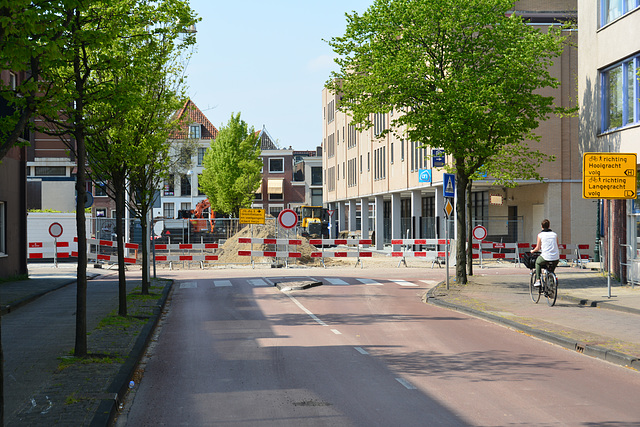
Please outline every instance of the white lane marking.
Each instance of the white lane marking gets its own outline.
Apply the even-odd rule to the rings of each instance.
[[[363,278],[365,279],[357,279],[357,280],[366,285],[377,285],[381,286],[384,284],[371,279]]]
[[[180,283],[180,289],[189,288],[197,288],[197,282],[184,282]]]
[[[414,284],[405,280],[391,280],[391,281],[396,283],[401,286],[411,286],[415,287],[419,285]]]
[[[325,278],[325,280],[334,285],[348,285],[348,283],[338,278]]]
[[[406,380],[402,378],[395,378],[396,380],[406,388],[409,390],[413,390],[417,389],[416,387]]]
[[[420,281],[429,285],[434,286],[438,284],[440,282],[436,280],[420,280]]]
[[[229,280],[214,280],[214,286],[217,287],[228,287],[232,286],[231,281]]]
[[[342,333],[336,329],[331,329],[332,332],[337,335],[342,335]]]
[[[328,326],[326,323],[321,320],[305,307],[294,297],[290,295],[287,294],[288,297],[302,310],[307,314],[315,321],[319,324],[323,326]]]
[[[250,279],[249,282],[252,285],[256,287],[260,287],[269,286],[263,279]]]
[[[360,354],[364,355],[368,355],[369,353],[361,347],[354,347],[356,351],[358,351]]]

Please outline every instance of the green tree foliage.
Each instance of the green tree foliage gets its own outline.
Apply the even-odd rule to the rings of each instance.
[[[365,13],[348,15],[345,36],[332,38],[328,43],[339,56],[336,60],[340,67],[327,84],[328,88],[342,95],[341,108],[351,114],[354,121],[364,127],[371,127],[371,114],[396,111],[390,131],[432,147],[442,148],[454,158],[452,167],[456,174],[457,199],[456,210],[458,223],[456,276],[459,283],[467,282],[465,252],[466,239],[465,214],[467,187],[478,172],[487,171],[501,182],[537,177],[535,167],[548,157],[530,147],[537,139],[533,133],[539,122],[554,114],[567,112],[553,104],[553,98],[541,94],[539,89],[558,86],[558,82],[548,71],[553,59],[562,54],[564,39],[556,28],[541,32],[510,12],[514,4],[513,0],[377,0]]]
[[[213,210],[227,214],[231,214],[237,217],[240,208],[249,207],[254,199],[254,194],[259,186],[261,179],[262,160],[260,156],[260,145],[257,133],[240,118],[240,113],[232,114],[227,125],[220,127],[217,139],[211,142],[203,160],[204,169],[200,181],[200,188],[208,197]]]
[[[128,181],[135,172],[138,185],[142,174],[154,171],[160,173],[154,162],[159,161],[162,168],[166,167],[167,137],[173,123],[166,118],[178,107],[180,91],[183,85],[182,73],[187,60],[180,60],[182,53],[195,42],[195,35],[184,33],[185,29],[194,24],[196,20],[187,4],[180,0],[167,0],[151,5],[141,2],[134,3],[127,17],[127,34],[116,38],[111,46],[109,55],[114,66],[96,71],[92,77],[105,85],[102,98],[91,104],[88,114],[95,125],[104,130],[92,133],[87,139],[87,149],[91,174],[94,179],[107,183],[109,189],[108,193],[116,202],[116,232],[118,239],[119,295],[119,315],[126,316],[127,312],[123,219],[125,214],[125,196]],[[147,262],[147,244],[143,240],[143,292],[148,291]],[[136,196],[130,199],[143,205],[150,203],[145,196],[149,193],[138,186]],[[148,218],[136,207],[133,211],[138,212],[145,232]]]

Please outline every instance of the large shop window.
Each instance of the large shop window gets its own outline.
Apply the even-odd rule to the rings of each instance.
[[[612,130],[639,122],[639,103],[638,99],[639,95],[637,71],[640,60],[640,55],[608,68],[601,73],[602,87],[602,127],[603,131]]]

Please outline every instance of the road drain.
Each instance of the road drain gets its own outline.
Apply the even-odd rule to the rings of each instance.
[[[585,347],[584,345],[580,344],[576,344],[576,348],[575,348],[577,352],[582,353],[584,353]]]

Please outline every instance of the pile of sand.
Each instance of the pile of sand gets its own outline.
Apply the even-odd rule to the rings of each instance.
[[[219,250],[218,255],[219,255],[218,262],[228,264],[247,264],[251,262],[251,257],[238,255],[238,251],[242,250],[265,251],[274,251],[301,252],[301,258],[289,258],[290,262],[294,261],[303,264],[308,264],[320,262],[319,259],[311,257],[311,253],[319,251],[319,249],[309,243],[308,239],[299,235],[294,237],[290,236],[283,236],[281,232],[277,237],[275,221],[270,221],[265,225],[253,226],[253,232],[250,225],[246,225],[238,232],[226,241]],[[259,244],[239,243],[240,237],[267,238],[278,238],[299,239],[303,243],[300,245],[287,245]],[[264,263],[275,262],[279,259],[260,257],[253,257],[253,261],[257,263]]]

